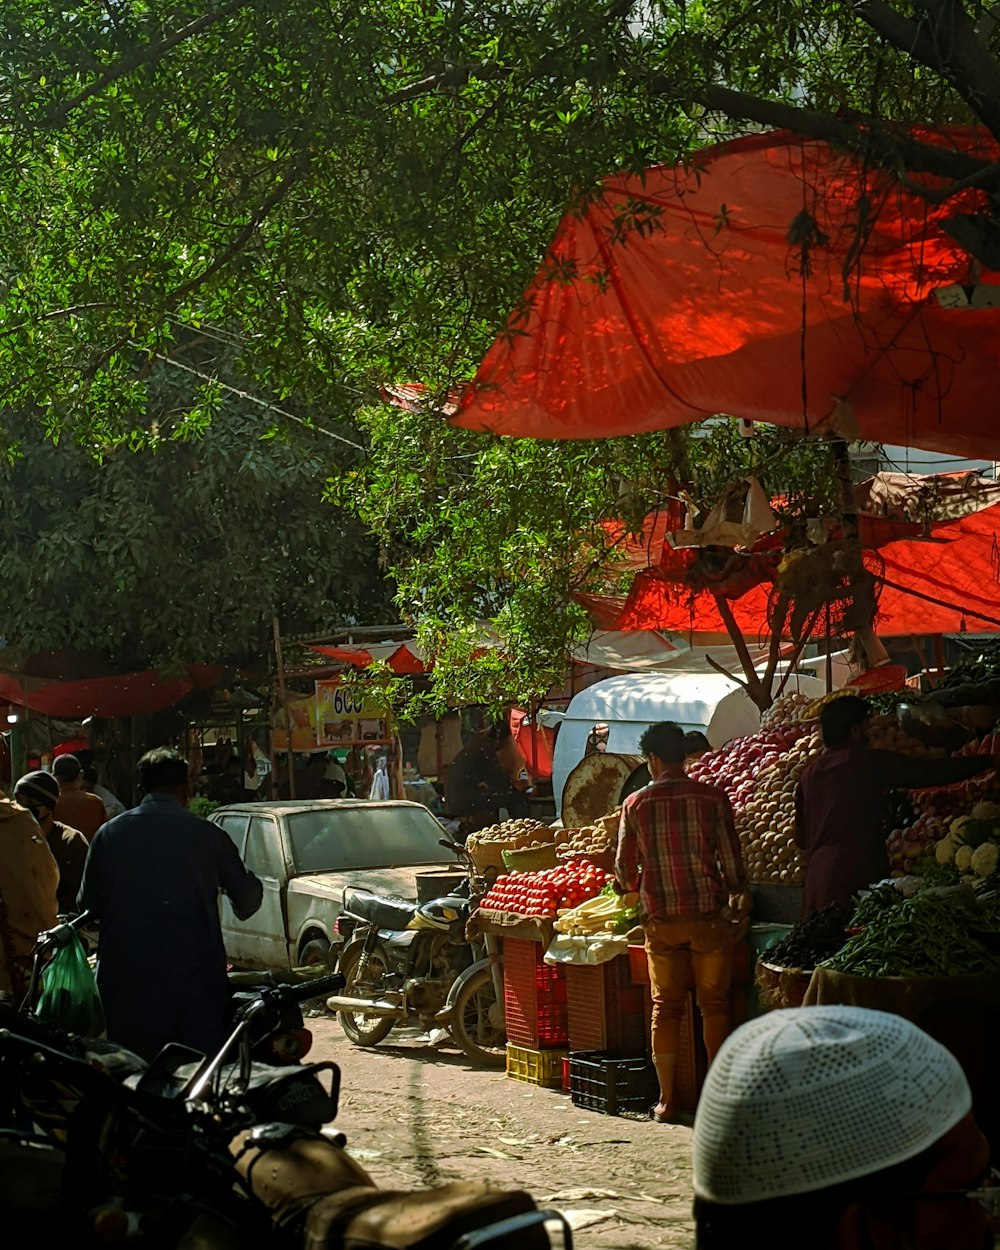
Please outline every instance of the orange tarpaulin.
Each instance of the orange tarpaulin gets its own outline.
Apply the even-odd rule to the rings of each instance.
[[[902,539],[880,546],[877,553],[884,563],[885,582],[879,601],[875,629],[883,637],[965,632],[1000,632],[1000,503],[966,516],[932,525],[929,540]],[[721,633],[726,629],[713,595],[703,592],[695,594],[681,581],[682,571],[672,575],[658,568],[639,571],[616,626],[621,630],[652,629],[682,633]],[[756,585],[731,603],[738,626],[747,637],[766,636],[769,582]]]
[[[961,286],[998,280],[995,275],[978,275],[967,253],[944,233],[945,218],[982,208],[982,193],[971,189],[938,204],[907,190],[892,176],[815,140],[776,131],[705,149],[686,163],[607,179],[601,199],[563,220],[524,302],[487,354],[452,421],[467,428],[540,438],[594,438],[665,429],[721,413],[797,428],[982,458],[1000,458],[996,381],[1000,364],[1000,308],[980,307],[986,287],[970,296]],[[966,129],[916,137],[995,160],[1000,152],[994,140]],[[938,186],[932,177],[913,173],[911,179]]]

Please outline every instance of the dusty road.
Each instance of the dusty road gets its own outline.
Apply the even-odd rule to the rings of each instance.
[[[362,1050],[349,1044],[334,1019],[316,1018],[306,1021],[314,1035],[313,1059],[333,1059],[342,1067],[343,1081],[338,1128],[348,1136],[348,1147],[380,1185],[430,1185],[456,1179],[484,1178],[515,1188],[526,1188],[544,1205],[557,1207],[570,1217],[579,1250],[626,1250],[651,1247],[688,1250],[692,1248],[690,1130],[681,1126],[662,1126],[646,1120],[604,1116],[575,1108],[566,1095],[506,1079],[502,1073],[473,1069],[451,1044],[435,1047],[414,1033],[394,1035],[375,1050]]]

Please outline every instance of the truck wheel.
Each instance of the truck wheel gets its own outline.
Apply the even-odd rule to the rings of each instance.
[[[362,1012],[356,1013],[340,1011],[338,1015],[343,1032],[353,1044],[361,1046],[376,1046],[388,1036],[395,1022],[394,1017],[366,1015]],[[345,961],[341,960],[340,970],[346,981],[343,996],[353,996],[358,992],[355,985],[357,966],[362,952],[360,948]],[[370,954],[365,970],[365,985],[379,984],[387,973],[384,957],[376,950]]]
[[[450,1030],[456,1042],[471,1062],[483,1067],[502,1068],[505,1063],[506,1038],[503,1005],[497,1002],[492,973],[490,967],[484,967],[469,979],[456,996],[451,1015]]]
[[[318,936],[309,939],[303,946],[299,956],[298,965],[302,967],[321,966],[332,970],[330,955],[331,951],[330,943],[324,938]]]

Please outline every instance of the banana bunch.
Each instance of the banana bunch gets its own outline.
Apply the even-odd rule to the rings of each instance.
[[[594,936],[623,931],[634,923],[638,899],[634,893],[622,896],[603,892],[573,908],[561,911],[554,924],[555,931],[571,936]]]

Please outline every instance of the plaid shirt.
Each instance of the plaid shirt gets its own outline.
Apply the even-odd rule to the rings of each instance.
[[[640,891],[640,913],[644,919],[667,919],[716,915],[728,904],[728,894],[744,887],[745,875],[730,802],[720,789],[681,777],[664,777],[628,797],[623,805],[615,870],[618,881],[626,891]]]

